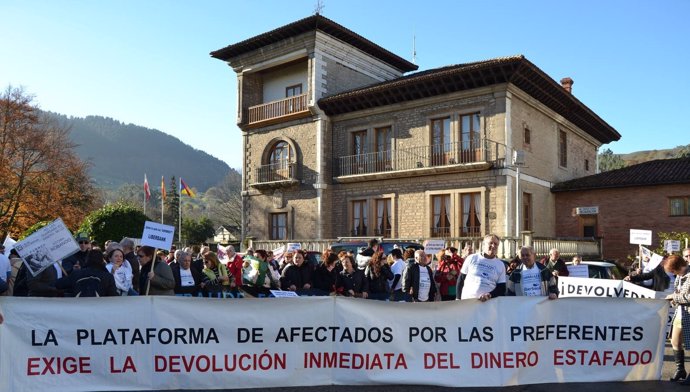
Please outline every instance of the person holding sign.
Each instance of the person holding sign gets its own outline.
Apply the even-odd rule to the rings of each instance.
[[[539,262],[548,268],[552,273],[555,277],[562,276],[569,277],[569,272],[565,263],[560,257],[560,253],[558,249],[554,248],[550,250],[548,258],[546,256]]]
[[[670,285],[670,278],[666,272],[664,266],[667,260],[664,260],[649,272],[642,272],[638,270],[623,278],[626,281],[637,283],[641,282],[652,279],[652,285],[650,288],[655,291],[665,291]]]
[[[531,246],[523,246],[520,250],[520,256],[521,262],[510,275],[507,280],[506,291],[506,296],[547,296],[552,300],[557,298],[559,293],[556,280],[550,270],[543,265],[535,262],[535,252]]]
[[[506,267],[502,260],[497,258],[497,252],[500,240],[495,234],[489,234],[484,237],[482,244],[482,254],[473,254],[464,261],[458,281],[456,291],[457,299],[461,299],[476,298],[483,302],[495,297],[505,295],[506,285]]]
[[[155,256],[155,248],[148,246],[142,246],[137,253],[141,267],[140,274],[140,287],[142,295],[174,295],[175,281],[171,270],[168,264],[160,260],[156,263]]]
[[[688,261],[690,257],[682,258],[676,255],[671,255],[666,261],[664,265],[665,270],[676,275],[674,286],[674,293],[667,296],[666,299],[671,301],[671,305],[677,307],[674,317],[671,338],[671,343],[674,355],[675,363],[677,368],[675,374],[670,380],[674,382],[684,378],[683,385],[690,385],[690,379],[687,375],[684,364],[684,352],[683,347],[690,347],[690,273],[688,273]],[[690,250],[685,249],[684,256],[687,250],[690,256]]]

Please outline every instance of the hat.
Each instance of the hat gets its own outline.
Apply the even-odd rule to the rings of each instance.
[[[75,239],[77,242],[84,241],[88,241],[90,240],[87,234],[85,233],[78,233],[75,238]]]

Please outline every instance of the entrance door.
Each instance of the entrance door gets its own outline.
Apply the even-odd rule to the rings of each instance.
[[[582,237],[598,237],[597,222],[597,215],[580,215],[580,232],[582,235]]]

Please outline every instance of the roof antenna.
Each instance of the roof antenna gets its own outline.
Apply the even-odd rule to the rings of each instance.
[[[413,30],[413,48],[412,59],[412,63],[416,65],[416,35]]]
[[[314,9],[314,14],[318,15],[323,13],[322,12],[325,7],[323,0],[317,0]]]

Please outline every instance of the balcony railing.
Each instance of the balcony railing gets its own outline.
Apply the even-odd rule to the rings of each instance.
[[[478,163],[491,163],[495,166],[501,166],[505,165],[506,150],[503,144],[483,139],[477,139],[469,141],[435,145],[419,146],[364,154],[345,156],[338,158],[336,163],[338,176],[345,176],[417,169]]]
[[[271,164],[263,165],[255,169],[254,173],[254,177],[251,182],[253,186],[264,184],[268,185],[282,183],[286,182],[291,183],[298,181],[297,174],[297,167],[296,163],[288,161]]]
[[[303,113],[308,111],[307,100],[307,94],[303,94],[301,95],[295,96],[251,107],[248,110],[248,123],[253,124],[271,120],[289,117],[296,114]]]

